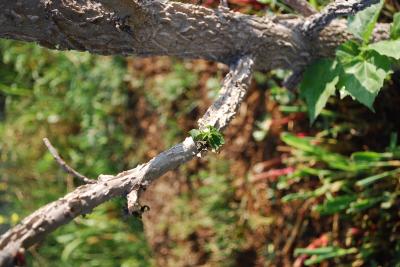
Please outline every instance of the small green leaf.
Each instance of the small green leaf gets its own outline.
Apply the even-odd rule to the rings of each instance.
[[[375,197],[363,199],[362,198],[358,199],[355,202],[351,203],[350,207],[347,211],[347,213],[358,213],[362,211],[370,208],[382,201],[384,200],[384,197],[382,196],[378,196],[380,197]]]
[[[392,60],[388,57],[380,54],[373,50],[366,50],[367,52],[365,55],[365,60],[366,60],[377,67],[379,69],[381,69],[388,74],[392,72]]]
[[[341,257],[349,254],[353,254],[358,252],[359,251],[355,248],[350,248],[346,249],[338,247],[329,246],[325,247],[311,249],[305,248],[296,248],[293,255],[297,256],[303,254],[312,256],[314,256],[309,259],[305,261],[305,265],[308,266],[319,263],[323,261],[328,259]]]
[[[356,200],[356,196],[354,195],[344,195],[342,196],[338,196],[334,198],[326,200],[323,204],[316,206],[316,211],[322,214],[323,215],[328,215],[332,214],[345,210],[349,207],[352,202]]]
[[[379,16],[380,11],[383,5],[384,1],[382,1],[379,3],[371,6],[359,12],[354,16],[349,17],[348,22],[348,30],[355,35],[359,39],[363,40],[363,43],[368,43],[371,36],[376,23]]]
[[[4,93],[6,95],[26,96],[28,96],[32,94],[32,90],[31,90],[24,88],[13,86],[9,86],[4,84],[0,84],[0,92]]]
[[[375,99],[383,85],[385,77],[387,76],[387,72],[364,60],[357,60],[350,64],[343,65],[343,71],[340,76],[340,80],[338,85],[340,89],[343,87],[351,96],[361,103],[373,110],[373,103]]]
[[[198,140],[199,137],[201,133],[198,129],[193,129],[189,131],[190,136],[194,139],[192,140],[196,140],[194,141]]]
[[[335,250],[335,248],[330,246],[326,247],[314,248],[313,249],[305,248],[296,248],[294,252],[294,256],[298,256],[302,254],[309,255],[322,255],[336,251]]]
[[[317,117],[325,106],[327,102],[329,97],[334,94],[336,85],[339,80],[338,72],[336,68],[336,62],[328,59],[321,59],[316,62],[308,67],[304,74],[303,80],[300,86],[300,92],[302,96],[305,100],[307,104],[309,116],[312,123]]]
[[[368,45],[368,48],[371,49],[384,56],[390,57],[395,59],[398,60],[400,59],[400,39],[396,40],[390,40],[382,41]]]
[[[352,153],[351,158],[352,159],[356,161],[362,161],[373,162],[378,161],[384,159],[391,158],[389,157],[393,154],[389,153],[379,153],[371,151],[364,151],[360,152],[356,152]]]
[[[400,38],[400,11],[393,16],[393,23],[390,30],[390,35],[391,39],[395,40]]]
[[[353,41],[347,41],[338,47],[336,51],[336,56],[340,63],[345,64],[351,63],[352,62],[358,58],[361,52],[359,44]]]
[[[395,174],[399,173],[400,169],[395,169],[397,170],[389,171],[388,171],[374,175],[364,178],[356,182],[356,185],[361,187],[365,187],[370,185],[382,179]]]

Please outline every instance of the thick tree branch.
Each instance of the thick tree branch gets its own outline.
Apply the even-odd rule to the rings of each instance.
[[[183,142],[163,152],[148,162],[130,170],[122,172],[114,176],[108,176],[100,175],[96,183],[83,185],[60,199],[41,208],[27,217],[19,224],[0,237],[0,266],[12,266],[15,255],[22,249],[27,248],[43,239],[47,235],[59,227],[69,222],[77,216],[90,213],[95,207],[117,196],[133,195],[141,189],[146,187],[157,178],[169,171],[192,159],[198,152],[197,147],[192,138],[186,138]],[[254,64],[251,56],[245,56],[232,66],[230,71],[223,84],[219,98],[210,108],[202,119],[200,125],[212,125],[220,129],[225,128],[234,116],[242,100],[249,85]],[[139,199],[130,199],[132,206]]]
[[[65,50],[70,49],[106,55],[120,54],[125,55],[150,56],[163,55],[176,56],[184,58],[198,58],[230,64],[241,54],[254,54],[256,70],[268,70],[276,68],[297,69],[311,60],[320,57],[333,55],[337,45],[353,37],[346,30],[346,22],[340,22],[333,26],[329,26],[316,39],[309,41],[298,28],[307,21],[302,17],[272,16],[259,17],[236,13],[224,8],[214,10],[199,6],[174,2],[161,2],[153,0],[84,0],[80,1],[66,0],[2,0],[0,4],[0,37],[26,41],[33,41],[50,48]],[[339,14],[343,14],[341,6],[333,7],[334,15],[328,10],[310,20],[305,27],[318,31]],[[362,7],[356,6],[351,9],[352,12]],[[378,0],[365,0],[371,3]]]

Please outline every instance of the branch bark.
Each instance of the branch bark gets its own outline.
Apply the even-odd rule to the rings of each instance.
[[[230,64],[236,60],[239,55],[252,54],[255,60],[255,70],[268,70],[276,68],[297,69],[318,57],[333,56],[336,46],[353,37],[346,29],[346,22],[339,22],[334,26],[329,26],[314,39],[306,38],[301,30],[302,26],[309,21],[301,17],[291,16],[268,16],[260,17],[234,13],[222,7],[214,10],[199,6],[174,2],[160,2],[153,0],[84,0],[80,1],[66,0],[2,0],[0,4],[0,37],[26,41],[32,41],[49,48],[63,50],[71,49],[106,55],[120,54],[125,55],[148,56],[165,55],[186,58],[198,58]],[[326,21],[325,16],[316,20]],[[322,28],[318,26],[319,31],[328,24],[325,23]],[[370,2],[378,0],[366,0]]]
[[[13,259],[21,249],[25,249],[40,241],[47,235],[59,227],[69,222],[77,216],[90,213],[95,207],[114,197],[131,195],[130,202],[133,207],[138,200],[137,196],[141,189],[146,187],[156,179],[167,172],[174,169],[195,157],[199,152],[195,143],[192,138],[186,138],[183,142],[163,152],[148,162],[133,169],[122,172],[114,176],[106,175],[100,175],[96,183],[83,185],[61,198],[41,208],[27,217],[19,224],[0,237],[0,266],[13,266]],[[244,97],[249,86],[254,65],[254,61],[251,56],[244,56],[235,63],[224,80],[219,98],[207,111],[203,118],[199,120],[200,128],[209,125],[213,126],[219,129],[224,129],[232,119]],[[136,198],[133,197],[136,193]]]

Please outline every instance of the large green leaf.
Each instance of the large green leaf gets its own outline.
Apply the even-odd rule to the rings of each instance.
[[[340,76],[339,88],[343,88],[347,92],[354,98],[371,109],[373,111],[373,103],[375,99],[383,85],[387,72],[383,69],[379,68],[375,65],[365,60],[358,60],[343,66],[343,71]]]
[[[382,55],[389,57],[394,58],[399,61],[400,57],[400,39],[396,40],[390,40],[382,41],[375,43],[369,45],[368,48],[373,50],[377,52]]]
[[[393,23],[391,27],[390,33],[391,39],[395,40],[396,39],[400,38],[400,11],[393,16]]]
[[[349,17],[348,22],[348,30],[365,43],[368,43],[378,18],[379,14],[384,2],[381,0],[379,4],[373,5],[359,12],[354,16]]]
[[[305,100],[307,104],[309,116],[312,123],[320,113],[325,106],[329,97],[334,94],[336,85],[339,79],[338,72],[336,69],[336,62],[328,59],[321,59],[316,62],[308,67],[304,74],[303,80],[300,86],[300,92],[302,96]]]

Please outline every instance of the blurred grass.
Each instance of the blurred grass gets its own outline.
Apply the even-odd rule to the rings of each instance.
[[[78,170],[88,176],[95,177],[101,173],[115,173],[132,165],[140,159],[125,158],[126,153],[132,146],[133,139],[123,128],[124,113],[127,105],[125,77],[126,73],[126,63],[122,58],[93,56],[86,53],[48,51],[31,44],[25,44],[1,40],[0,45],[1,70],[0,79],[0,88],[6,104],[0,130],[2,141],[0,145],[1,156],[1,207],[2,229],[15,224],[20,219],[41,206],[60,197],[77,185],[73,179],[64,174],[55,163],[50,154],[46,152],[41,140],[45,136],[49,137],[65,159]],[[100,207],[93,213],[84,218],[80,218],[56,231],[41,245],[32,249],[28,260],[32,266],[151,266],[151,254],[144,237],[141,222],[134,218],[122,219],[123,200],[115,200]]]

